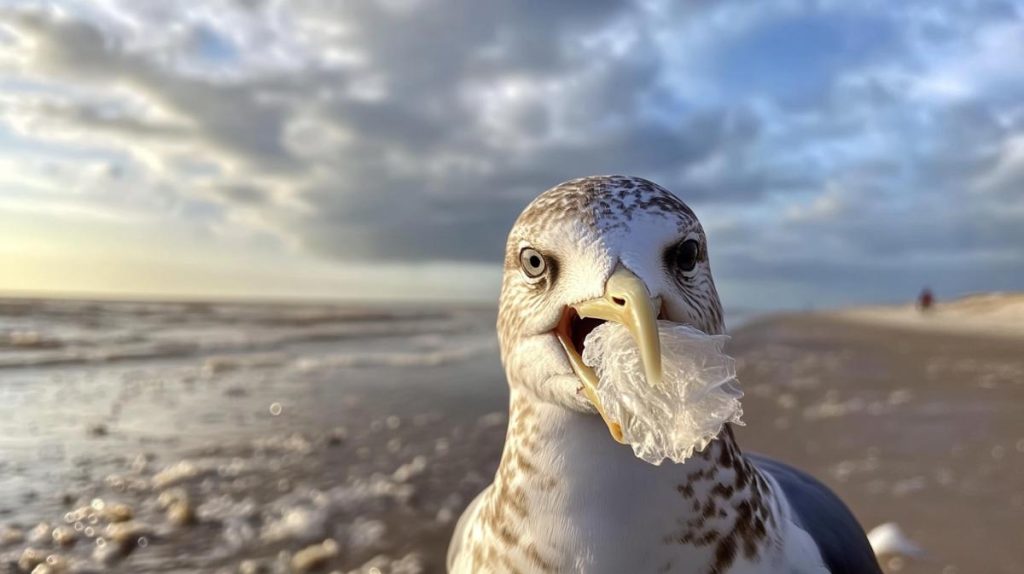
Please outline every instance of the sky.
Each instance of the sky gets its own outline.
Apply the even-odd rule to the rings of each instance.
[[[977,291],[1024,289],[1024,53],[1024,4],[1000,1],[774,1],[770,2],[406,0],[0,1],[0,291],[152,296],[495,300],[505,235],[518,213],[536,195],[561,181],[585,175],[618,173],[646,177],[673,191],[697,212],[709,236],[712,269],[727,308],[802,308],[908,300],[927,284],[942,298]]]

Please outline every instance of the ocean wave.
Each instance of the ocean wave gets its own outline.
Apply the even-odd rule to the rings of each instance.
[[[198,346],[185,343],[169,344],[165,343],[136,348],[67,348],[54,352],[44,352],[0,354],[0,369],[9,368],[39,367],[84,364],[108,363],[122,361],[184,357],[195,353]]]
[[[309,372],[350,368],[438,366],[463,361],[495,351],[497,347],[497,339],[492,339],[485,342],[468,343],[458,347],[430,350],[362,353],[340,353],[323,356],[303,357],[295,361],[293,366],[297,370],[305,373]]]
[[[422,347],[421,342],[442,340],[481,330],[481,315],[473,311],[364,308],[322,305],[258,305],[238,304],[0,300],[0,369],[85,364],[97,364],[128,361],[280,352],[297,345],[410,337],[412,347]],[[339,364],[429,364],[453,360],[448,354],[425,356],[420,352],[390,359],[361,357],[338,360]],[[227,360],[217,359],[210,362],[212,370],[229,369]]]
[[[32,330],[12,330],[5,333],[0,333],[0,349],[50,349],[63,347],[65,343],[58,339],[38,331]]]

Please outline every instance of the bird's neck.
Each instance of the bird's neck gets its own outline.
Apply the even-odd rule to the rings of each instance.
[[[753,560],[771,540],[769,535],[780,516],[770,483],[742,454],[728,426],[715,441],[683,463],[653,466],[635,457],[629,447],[615,442],[599,417],[544,403],[513,389],[507,438],[486,517],[497,526],[505,517],[549,531],[569,532],[569,539],[561,541],[583,554],[598,552],[603,543],[619,549],[625,544],[652,544],[662,549],[674,546],[691,547],[691,555],[700,556],[721,566],[744,557]],[[663,556],[660,549],[651,556]]]

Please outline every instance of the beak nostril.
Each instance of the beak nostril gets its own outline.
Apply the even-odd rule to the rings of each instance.
[[[618,297],[613,297],[612,299],[613,303],[614,303],[619,306],[625,306],[626,302],[625,299]]]

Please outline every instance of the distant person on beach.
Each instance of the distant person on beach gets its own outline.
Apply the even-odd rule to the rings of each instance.
[[[923,312],[931,311],[934,303],[934,296],[931,290],[926,286],[921,292],[918,298],[917,305],[918,309]]]

